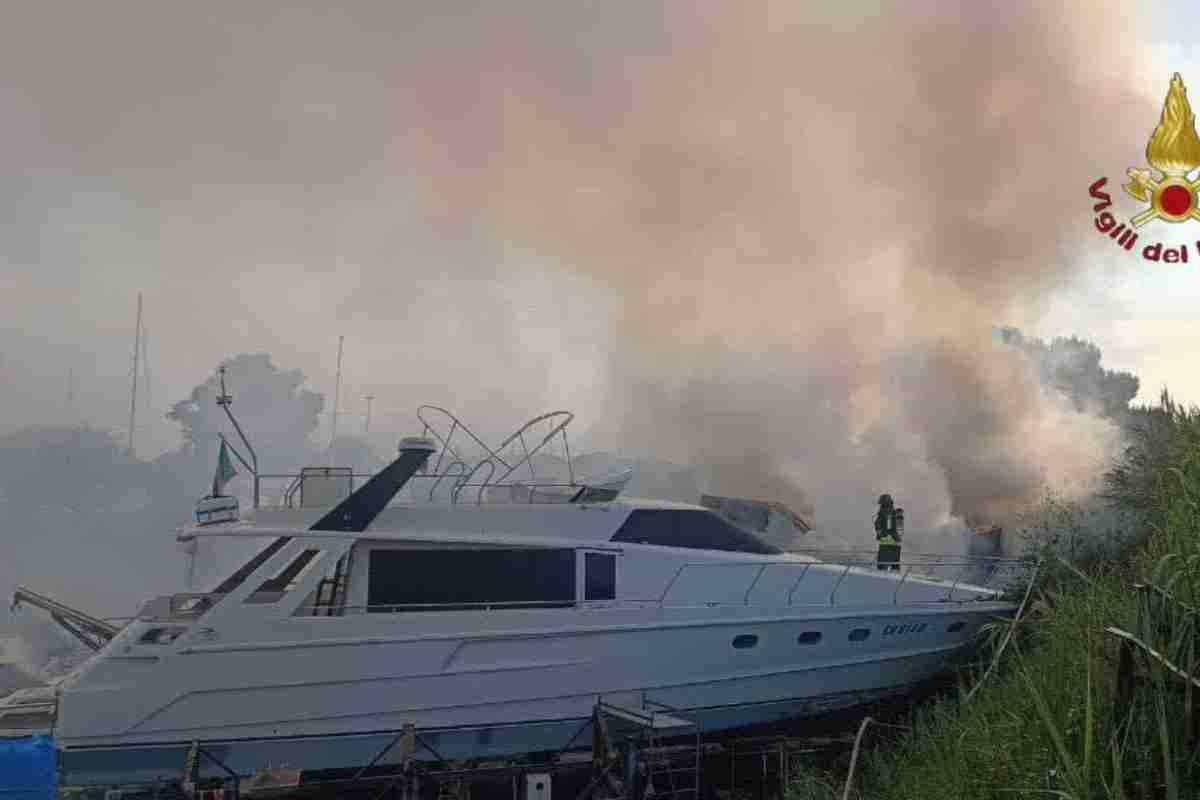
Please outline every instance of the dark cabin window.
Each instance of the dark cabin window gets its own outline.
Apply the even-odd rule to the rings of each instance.
[[[870,634],[870,630],[867,628],[860,628],[852,630],[849,634],[848,639],[856,642],[866,640]]]
[[[749,649],[755,647],[758,642],[758,636],[751,634],[743,634],[735,637],[732,642],[732,646],[736,649]]]
[[[632,511],[625,522],[612,538],[613,542],[636,543],[685,548],[764,554],[779,554],[783,551],[713,513],[699,510],[640,509]]]
[[[585,600],[610,600],[615,599],[616,578],[616,554],[585,553]]]
[[[671,545],[674,539],[675,519],[673,511],[642,510],[633,510],[611,539],[613,542]]]
[[[946,630],[950,633],[954,633],[962,630],[966,625],[965,621],[958,621],[951,624]]]
[[[818,631],[807,631],[800,634],[797,638],[798,645],[811,645],[819,643],[823,635]]]
[[[575,551],[568,549],[415,550],[374,550],[370,553],[368,572],[368,604],[371,611],[435,610],[457,610],[507,604],[513,607],[564,607],[575,602]]]

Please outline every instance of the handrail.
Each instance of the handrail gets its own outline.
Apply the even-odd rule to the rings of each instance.
[[[832,606],[836,605],[835,600],[836,593],[841,584],[849,573],[849,571],[852,567],[852,565],[848,564],[846,566],[830,594],[830,605]]]
[[[490,479],[482,483],[467,481],[454,484],[460,489],[477,488],[485,490],[491,489],[520,488],[520,493],[514,492],[513,497],[521,499],[513,501],[532,504],[537,502],[537,496],[545,490],[553,489],[578,490],[589,484],[545,481],[533,483],[524,482],[508,483],[500,483]],[[429,473],[414,475],[411,481],[414,485],[419,481],[432,481],[433,485],[427,493],[430,502],[433,502],[433,496],[442,479],[456,478],[461,479],[465,477],[463,472],[454,465],[467,466],[461,462],[453,462],[447,466],[447,471],[439,473]],[[298,478],[294,473],[261,475],[263,479],[287,478]],[[278,505],[262,504],[262,508],[286,508],[286,498],[281,497]],[[373,477],[371,473],[355,473],[351,476],[356,480]]]
[[[481,464],[485,464],[491,468],[487,477],[479,484],[476,501],[476,505],[481,505],[483,501],[483,493],[489,482],[493,476],[496,470],[494,462],[490,460],[485,462],[481,462]],[[468,485],[468,481],[464,481],[464,486]]]
[[[462,489],[469,485],[470,478],[485,465],[489,466],[488,480],[494,475],[496,468],[494,463],[489,459],[484,459],[477,463],[460,481],[455,484],[451,494],[451,503],[456,504],[460,493]],[[479,485],[480,497],[487,480]]]
[[[746,605],[749,605],[749,597],[753,590],[757,585],[762,576],[765,572],[770,563],[764,563],[755,578],[745,592],[744,601]]]
[[[570,483],[574,486],[574,477],[565,430],[574,418],[574,413],[567,411],[554,411],[536,416],[526,422],[494,448],[488,445],[449,410],[438,406],[422,405],[417,409],[417,417],[424,427],[424,433],[437,439],[442,449],[434,466],[435,471],[440,470],[446,453],[456,460],[467,462],[455,449],[453,443],[454,434],[460,429],[478,446],[484,455],[474,467],[478,468],[484,462],[493,461],[493,472],[502,471],[496,483],[502,483],[519,468],[529,464],[531,476],[536,480],[536,474],[533,469],[532,458],[546,446],[555,436],[562,435]],[[537,424],[551,420],[558,420],[531,450],[524,437]],[[504,457],[505,450],[515,442],[520,442],[525,455],[513,463]],[[445,434],[436,427],[433,420],[428,418],[434,413],[440,414],[450,421],[450,428]]]
[[[435,491],[442,480],[447,477],[451,477],[450,470],[457,465],[463,469],[456,476],[461,477],[466,473],[467,467],[464,462],[456,460],[448,465],[446,472],[437,476],[430,489],[428,495],[428,499],[432,502],[434,497]],[[425,476],[429,478],[434,476]]]
[[[671,588],[673,587],[678,578],[689,564],[685,563],[680,565],[676,572],[667,584],[662,593],[659,599],[660,604],[664,601]]]
[[[776,609],[786,608],[799,609],[822,609],[831,607],[826,603],[748,603],[741,601],[694,601],[675,603],[665,603],[653,598],[627,598],[610,600],[481,601],[475,602],[405,603],[338,606],[332,616],[340,616],[351,613],[418,611],[472,611],[515,610],[545,608],[559,609],[578,608],[645,608],[668,609],[711,608],[726,607]],[[973,604],[978,600],[943,600],[916,600],[893,603],[839,603],[832,607],[841,609],[890,607],[941,608],[949,602],[965,606]],[[311,616],[324,618],[328,607],[305,604],[295,611],[295,616]]]
[[[898,576],[892,571],[868,571],[854,565],[814,561],[794,562],[749,560],[721,562],[685,562],[679,565],[657,597],[596,600],[556,600],[374,604],[336,607],[331,616],[372,612],[485,610],[535,608],[692,608],[714,607],[783,608],[937,607],[949,602],[964,605],[990,600],[1001,600],[1000,590],[973,586],[973,590],[983,589],[986,593],[973,592],[969,598],[955,600],[954,595],[962,583],[961,574],[954,581],[918,572],[926,563],[899,562],[904,572]],[[669,601],[670,592],[688,568],[756,568],[755,574],[738,600],[727,597],[716,600],[697,598]],[[210,592],[168,595],[150,603],[137,618],[144,621],[187,620],[197,619],[226,595]],[[838,591],[852,572],[858,576],[874,578],[871,584],[878,589],[884,588],[878,581],[892,581],[896,584],[889,602],[884,592],[875,591],[859,602],[838,599]],[[814,573],[815,566],[827,577],[836,577],[836,582],[826,600],[796,603],[795,594]],[[757,601],[751,599],[769,568],[793,568],[799,572],[784,597],[781,584]],[[919,584],[928,589],[932,586],[949,587],[946,592],[929,592],[919,599],[900,600],[901,588]],[[298,616],[326,616],[329,606],[306,603],[292,613]],[[966,559],[944,563],[939,566],[974,566]],[[1008,559],[1012,563],[1026,563],[1021,559]],[[580,544],[576,550],[588,549],[586,544]]]
[[[284,493],[283,500],[283,505],[288,508],[292,508],[293,497],[295,493],[299,488],[303,479],[303,474],[297,474]]]
[[[292,473],[263,473],[256,476],[260,483],[264,480],[292,479],[280,498],[280,506],[264,506],[261,502],[254,507],[282,507],[291,508],[295,493],[302,484],[305,477],[305,471],[314,467],[305,467],[303,471]],[[370,478],[376,473],[365,472],[350,472],[336,476],[350,478],[352,491],[355,479]],[[342,469],[337,467],[325,467],[325,469]]]
[[[441,407],[430,405],[423,405],[418,407],[416,414],[418,419],[424,426],[424,435],[433,435],[442,446],[442,450],[434,467],[435,471],[440,468],[444,454],[447,452],[457,460],[466,462],[453,448],[452,441],[455,431],[460,428],[491,458],[498,455],[451,412]],[[444,437],[430,421],[425,418],[426,412],[437,412],[448,418],[452,423],[450,430]]]
[[[563,433],[564,446],[566,442],[565,430],[574,419],[574,413],[567,411],[561,410],[543,414],[530,419],[515,432],[505,439],[497,448],[497,452],[502,453],[513,441],[520,440],[526,452],[524,458],[510,466],[502,459],[498,459],[509,469],[497,479],[500,483],[523,465],[530,464],[531,476],[537,479],[532,470],[531,458],[539,452],[557,435]],[[530,451],[524,442],[524,434],[536,424],[554,419],[559,417],[566,417],[562,421],[555,423],[539,444]],[[568,459],[568,470],[572,470]]]
[[[532,484],[525,481],[504,484],[491,483],[490,486],[525,486],[532,485],[538,487],[555,486],[568,487],[581,485],[558,481],[540,481]],[[429,472],[419,473],[413,476],[412,480],[427,480],[442,477],[455,477],[459,473],[445,472]],[[296,478],[300,473],[273,473],[271,474],[263,474],[261,478],[270,479]],[[353,478],[357,479],[374,477],[377,473],[362,473],[356,472],[351,474]],[[453,462],[447,465],[447,469],[452,468],[455,464],[463,462]]]
[[[266,479],[297,478],[301,477],[304,473],[264,473],[260,477]],[[369,478],[378,473],[362,472],[351,472],[349,473],[343,473],[337,477]],[[338,467],[307,467],[304,469],[342,469]]]
[[[897,583],[897,587],[893,595],[893,603],[895,603],[898,597],[901,588],[911,573],[911,565],[905,570],[901,580]]]
[[[956,561],[973,562],[1025,563],[1026,559],[1009,556],[979,556],[968,554],[957,554],[951,555],[914,553],[906,557],[907,561],[914,563],[920,561],[931,564],[952,563]],[[848,549],[791,547],[784,551],[790,554],[818,556],[825,556],[829,560],[838,560],[843,557],[853,556],[860,557],[863,562],[875,563],[877,559],[877,550],[862,548],[846,548]]]
[[[952,596],[954,591],[961,580],[962,576],[962,571],[960,570],[947,596]]]
[[[738,561],[734,562],[685,562],[678,567],[657,599],[662,604],[687,568],[742,567],[761,566],[745,595],[747,602],[750,593],[757,585],[767,567],[789,567],[802,568],[801,574],[788,592],[788,603],[790,606],[796,591],[813,566],[842,568],[835,584],[829,595],[828,606],[838,606],[837,592],[853,569],[863,576],[890,579],[894,577],[894,572],[864,569],[864,565],[855,563],[843,564],[817,561],[792,563],[786,562],[768,562]],[[968,558],[931,564],[927,562],[892,562],[893,566],[905,568],[893,593],[893,604],[899,604],[898,599],[901,587],[911,579],[943,585],[949,584],[945,599],[950,601],[963,580],[964,574],[968,569],[978,566]],[[931,566],[946,567],[959,567],[953,579],[915,572],[914,569]],[[1025,564],[1024,559],[1005,559],[1008,564]],[[1000,590],[980,585],[972,585],[994,593]],[[990,576],[997,572],[994,568],[988,572]]]
[[[809,562],[804,565],[804,568],[794,584],[793,585],[788,594],[788,606],[792,606],[792,601],[796,588],[798,588],[801,582],[806,575],[813,562]]]
[[[523,495],[526,499],[520,502],[527,504],[534,504],[533,499],[539,491],[554,488],[574,489],[579,490],[582,486],[563,483],[540,483],[536,484],[506,483],[502,484],[493,482],[489,479],[481,483],[467,482],[456,484],[460,489],[477,488],[481,490],[508,489],[520,488],[524,492],[529,492]]]

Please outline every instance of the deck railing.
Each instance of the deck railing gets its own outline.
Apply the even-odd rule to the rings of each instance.
[[[348,614],[413,612],[521,610],[544,608],[616,608],[637,609],[641,608],[758,607],[762,608],[833,607],[924,606],[948,603],[967,603],[1001,599],[1005,590],[1030,575],[1029,563],[1020,559],[988,558],[983,566],[971,559],[942,560],[933,565],[927,560],[899,562],[899,570],[882,571],[857,564],[804,563],[702,562],[681,564],[663,590],[655,597],[582,600],[568,599],[384,604],[329,607],[307,604],[297,610],[296,615],[337,616]],[[738,599],[671,599],[669,594],[688,570],[713,569],[758,569]],[[798,569],[785,595],[778,593],[775,600],[755,601],[752,595],[770,569]],[[878,585],[870,586],[870,599],[856,602],[857,598],[846,598],[843,587],[850,574],[896,583],[881,593]],[[807,577],[821,572],[832,588],[816,602],[810,597],[797,597]],[[981,570],[987,575],[983,583],[965,581],[970,570]],[[906,585],[921,592],[923,599],[904,599],[901,594]],[[942,577],[929,572],[931,565],[951,570],[951,574]]]
[[[660,593],[651,597],[596,600],[555,599],[347,605],[339,601],[345,594],[340,592],[335,602],[307,602],[295,610],[294,616],[337,616],[376,613],[521,610],[583,608],[663,609],[713,607],[798,608],[840,608],[892,606],[923,606],[996,600],[1023,587],[1032,574],[1032,565],[1024,559],[989,557],[974,558],[923,556],[889,565],[892,569],[880,570],[873,559],[848,562],[689,562],[679,565]],[[185,593],[160,597],[147,604],[137,618],[146,621],[185,621],[197,619],[227,595],[216,593]],[[672,591],[690,574],[699,572],[702,585],[705,570],[753,570],[745,584],[736,584],[723,596],[671,598]],[[785,591],[774,591],[769,597],[755,598],[755,590],[772,571],[795,570]],[[860,597],[846,597],[846,581],[852,574],[871,581]],[[822,586],[817,592],[805,591],[819,576]],[[895,586],[879,586],[882,581]]]
[[[436,502],[437,491],[441,488],[446,496],[443,502],[458,503],[466,501],[482,504],[503,496],[498,502],[513,503],[564,502],[585,488],[585,484],[556,481],[524,481],[502,482],[492,481],[489,473],[494,475],[497,468],[493,462],[483,460],[469,470],[463,462],[452,462],[441,472],[418,473],[409,480],[411,497],[416,497],[419,502]],[[299,496],[303,476],[298,473],[274,473],[260,475],[259,508],[300,508]],[[372,477],[374,473],[355,473],[346,475],[351,491]],[[396,502],[406,502],[402,494]]]

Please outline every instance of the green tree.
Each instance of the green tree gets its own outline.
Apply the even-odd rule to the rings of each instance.
[[[1076,337],[1057,337],[1049,342],[1039,339],[1025,337],[1018,328],[1007,327],[999,330],[1002,341],[1019,348],[1032,357],[1037,364],[1043,383],[1056,389],[1072,400],[1078,410],[1096,413],[1122,423],[1126,422],[1129,405],[1139,390],[1139,379],[1130,372],[1107,370],[1101,366],[1102,351],[1095,343]]]
[[[282,370],[275,366],[269,353],[239,354],[220,363],[226,370],[226,387],[234,399],[233,411],[258,455],[260,472],[289,471],[301,466],[309,459],[313,444],[311,438],[317,428],[324,401],[323,395],[304,387],[305,377],[301,369]],[[175,404],[167,416],[180,424],[185,446],[195,457],[210,468],[214,464],[218,433],[224,434],[240,448],[240,443],[223,411],[215,404],[221,383],[215,370],[206,381],[194,388],[187,399]]]

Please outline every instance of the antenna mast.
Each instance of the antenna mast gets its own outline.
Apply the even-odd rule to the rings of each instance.
[[[245,461],[235,448],[229,447],[242,464],[248,467],[254,476],[253,487],[253,508],[259,508],[260,484],[257,456],[253,448],[230,409],[232,402],[232,397],[227,391],[225,384],[225,376],[226,368],[222,365],[219,369],[220,383],[220,392],[216,398],[217,405],[221,407],[233,425],[250,456],[252,465],[247,465]]]
[[[131,457],[135,457],[134,440],[134,434],[136,414],[137,388],[137,383],[139,367],[139,357],[141,349],[142,305],[142,295],[139,291],[137,302],[137,318],[135,330],[135,338],[133,356],[133,369],[130,414],[128,430],[128,452]]]
[[[364,427],[364,434],[369,433],[369,429],[371,420],[371,415],[372,403],[375,398],[375,395],[369,395],[364,397],[367,403],[366,417]]]
[[[332,429],[330,443],[329,447],[332,448],[336,439],[337,434],[338,414],[340,395],[341,374],[343,350],[344,336],[339,336],[339,340],[336,377],[334,403],[332,413]]]

